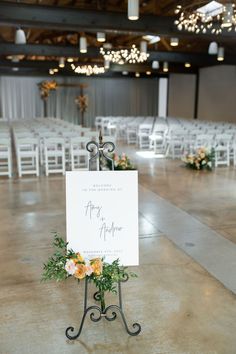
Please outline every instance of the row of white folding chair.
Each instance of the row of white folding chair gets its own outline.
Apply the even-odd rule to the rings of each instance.
[[[45,162],[45,171],[47,177],[51,173],[60,173],[65,174],[66,166],[66,157],[65,140],[62,138],[50,138],[45,140],[44,146]],[[87,137],[75,137],[71,138],[69,152],[71,164],[71,169],[75,170],[83,168],[88,169],[88,152],[86,149],[86,145],[88,141]]]

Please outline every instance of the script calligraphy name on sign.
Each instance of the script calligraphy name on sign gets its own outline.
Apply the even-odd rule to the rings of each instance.
[[[74,171],[66,173],[66,205],[67,235],[68,247],[81,252],[86,258],[104,257],[106,262],[111,262],[119,257],[120,263],[126,266],[138,265],[139,260],[138,243],[138,178],[137,171]]]

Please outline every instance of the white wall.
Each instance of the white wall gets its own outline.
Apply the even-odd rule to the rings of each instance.
[[[159,80],[159,84],[158,101],[158,116],[161,117],[166,117],[167,113],[167,109],[168,91],[168,79],[166,78],[160,78]]]
[[[192,74],[169,74],[169,82],[168,105],[168,116],[188,118],[194,118],[195,97],[196,75]]]
[[[200,69],[199,84],[199,93],[198,116],[199,119],[214,121],[225,121],[236,122],[236,66],[217,65],[212,67],[204,68]]]

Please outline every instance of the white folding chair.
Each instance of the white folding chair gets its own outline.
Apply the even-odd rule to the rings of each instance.
[[[11,143],[11,139],[9,138],[0,138],[0,175],[8,175],[9,178],[13,177],[12,176],[12,162]]]
[[[86,149],[86,145],[89,141],[88,137],[79,137],[77,138],[71,138],[70,147],[71,163],[71,167],[72,171],[80,169],[88,169],[89,158],[89,154],[87,150]]]
[[[21,175],[30,174],[36,174],[36,176],[39,176],[39,156],[38,139],[36,138],[29,138],[25,137],[27,138],[17,138],[15,142],[16,144],[17,165],[19,178],[23,176]]]
[[[135,125],[128,125],[127,128],[126,132],[127,140],[127,144],[136,144],[137,142],[137,126]]]
[[[46,176],[47,176],[52,173],[60,173],[65,174],[65,143],[64,138],[49,138],[44,140],[44,145],[45,167],[45,172]]]
[[[186,131],[182,130],[177,130],[171,132],[168,139],[168,154],[170,154],[172,158],[172,159],[179,158],[181,157],[184,151],[184,138],[186,135]]]
[[[152,129],[152,125],[146,124],[148,125],[143,124],[139,126],[138,136],[139,148],[141,149],[145,148],[149,148],[149,137],[151,134]]]
[[[215,154],[215,167],[222,165],[230,166],[230,142],[232,138],[232,136],[231,135],[223,134],[217,134],[215,138],[215,148],[214,146]]]

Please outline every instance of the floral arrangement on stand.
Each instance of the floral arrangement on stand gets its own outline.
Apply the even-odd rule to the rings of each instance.
[[[47,99],[49,96],[50,91],[55,90],[58,88],[58,85],[56,81],[54,80],[52,81],[43,81],[38,84],[40,92],[40,95],[42,99]]]
[[[73,277],[79,281],[86,279],[90,282],[93,282],[98,290],[99,298],[100,299],[102,312],[105,308],[105,293],[110,292],[117,293],[117,283],[131,277],[138,277],[134,272],[128,272],[126,267],[120,265],[118,259],[113,261],[111,264],[104,262],[103,258],[86,259],[79,253],[67,248],[67,243],[56,233],[54,233],[54,240],[53,245],[55,249],[54,253],[44,265],[44,271],[42,276],[42,280],[52,280],[61,281]]]
[[[88,96],[86,95],[80,95],[75,98],[75,103],[79,108],[80,112],[83,113],[87,111],[88,105]]]
[[[111,156],[114,162],[114,170],[136,170],[135,166],[132,164],[128,156],[124,153],[123,153],[120,155],[113,153]],[[109,161],[107,161],[107,166],[110,170],[111,166],[111,162]]]
[[[121,154],[123,155],[119,155],[115,153],[114,153],[113,157],[114,163],[114,169],[117,170],[134,170],[135,168],[133,164],[131,162],[128,156],[124,153]]]
[[[215,154],[214,153],[214,149],[208,149],[204,147],[202,147],[197,149],[195,154],[188,154],[182,157],[182,161],[187,165],[185,166],[193,169],[200,170],[205,169],[212,170],[214,159]]]

